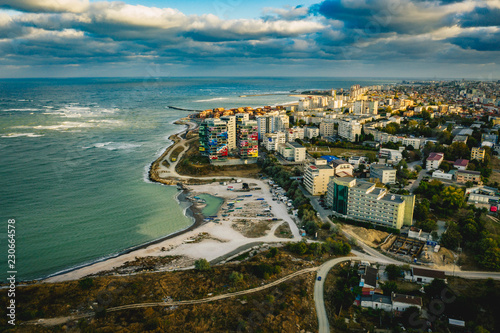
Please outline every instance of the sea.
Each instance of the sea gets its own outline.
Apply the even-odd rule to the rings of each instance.
[[[169,106],[197,110],[219,107],[230,108],[244,106],[255,107],[288,103],[298,101],[298,97],[290,97],[286,93],[315,89],[348,88],[354,84],[366,85],[396,83],[398,79],[308,78],[158,78],[139,78],[0,79],[0,281],[5,282],[9,271],[16,271],[18,281],[40,279],[111,257],[136,246],[143,245],[188,227],[194,222],[185,215],[186,206],[177,200],[178,191],[175,187],[149,182],[147,175],[150,164],[171,144],[169,136],[184,129],[172,122],[191,113],[168,108]],[[13,267],[7,267],[9,220],[15,227],[15,263]],[[270,95],[242,97],[260,94]]]

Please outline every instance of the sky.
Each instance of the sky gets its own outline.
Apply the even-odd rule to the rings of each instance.
[[[430,79],[454,78],[500,79],[500,0],[278,0],[274,1],[212,0],[173,0],[169,1],[151,0],[102,1],[84,0],[0,0],[0,78],[48,77],[132,77],[223,76],[359,77],[421,78]]]

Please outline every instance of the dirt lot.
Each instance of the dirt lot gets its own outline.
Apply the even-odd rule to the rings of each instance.
[[[358,227],[346,224],[342,227],[352,232],[359,236],[367,244],[372,247],[377,247],[389,234],[386,232],[381,231],[372,229],[367,229],[362,227]]]
[[[275,234],[275,236],[281,238],[293,238],[293,235],[289,226],[288,223],[283,223],[276,229]]]
[[[276,221],[272,221],[251,219],[235,219],[232,227],[246,237],[251,238],[256,238],[260,237],[265,236],[272,226]]]

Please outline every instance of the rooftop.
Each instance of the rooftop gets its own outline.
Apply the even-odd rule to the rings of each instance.
[[[426,159],[429,161],[436,161],[440,160],[444,158],[444,154],[442,153],[437,153],[433,152],[431,153],[430,153],[428,158]]]
[[[443,281],[446,277],[444,272],[442,271],[425,269],[421,268],[413,267],[412,270],[413,276],[419,276],[435,278],[443,279]]]
[[[463,159],[457,159],[453,165],[456,166],[458,166],[467,167],[467,166],[469,162],[469,160]]]
[[[480,172],[479,171],[463,170],[457,170],[456,173],[459,174],[467,174],[476,175],[480,175]]]
[[[422,306],[422,298],[417,296],[413,296],[401,294],[397,294],[393,293],[391,298],[393,302],[396,302],[410,304],[420,306]]]
[[[289,142],[287,143],[295,148],[303,148],[305,147],[296,142]]]

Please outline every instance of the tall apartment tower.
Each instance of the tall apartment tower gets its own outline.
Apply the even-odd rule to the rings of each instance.
[[[241,159],[258,158],[258,126],[256,121],[245,120],[237,123],[237,131],[236,142],[238,154]]]
[[[216,118],[205,119],[200,125],[199,132],[199,139],[200,145],[199,150],[202,155],[208,156],[210,160],[225,160],[228,155],[228,144],[227,146],[228,139],[227,126],[226,122]]]
[[[228,135],[227,146],[230,153],[234,152],[236,149],[236,116],[223,116],[219,118],[227,123],[227,133]]]

